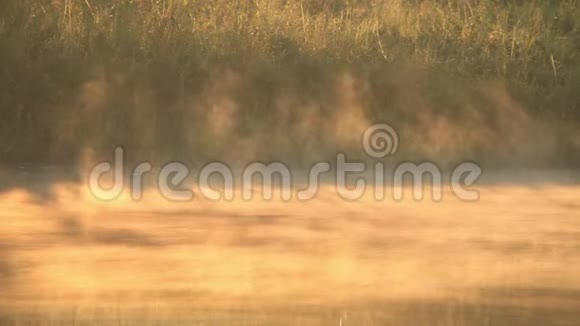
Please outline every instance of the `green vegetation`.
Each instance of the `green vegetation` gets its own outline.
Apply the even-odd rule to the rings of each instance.
[[[517,158],[527,161],[556,154],[570,160],[570,152],[579,150],[576,123],[580,115],[580,9],[576,1],[462,0],[335,0],[118,0],[5,0],[0,3],[0,151],[3,161],[36,161],[65,162],[78,158],[84,148],[91,147],[98,153],[109,155],[114,144],[123,144],[141,156],[193,160],[203,157],[230,159],[249,157],[295,159],[300,163],[336,150],[357,147],[336,133],[350,133],[348,126],[380,120],[390,121],[409,141],[404,148],[411,157],[444,157],[444,162],[463,156],[491,162]],[[232,141],[240,153],[231,154]]]

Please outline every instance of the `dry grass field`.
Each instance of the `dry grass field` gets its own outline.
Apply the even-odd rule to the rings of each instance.
[[[116,144],[128,147],[137,159],[185,160],[197,163],[209,159],[236,161],[252,158],[291,161],[308,166],[312,160],[331,156],[337,149],[352,152],[348,137],[359,137],[356,126],[386,120],[405,134],[404,159],[436,159],[444,163],[467,158],[483,163],[555,166],[576,166],[580,160],[579,109],[580,57],[580,8],[575,0],[542,1],[408,0],[158,0],[5,0],[0,3],[0,143],[1,163],[39,162],[68,165],[79,159],[86,147],[92,147],[100,157],[108,157]]]

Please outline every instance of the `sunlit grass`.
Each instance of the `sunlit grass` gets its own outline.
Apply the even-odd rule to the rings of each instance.
[[[488,108],[500,106],[489,102],[489,82],[498,82],[504,92],[529,115],[563,134],[558,151],[572,153],[576,142],[566,127],[578,114],[579,55],[579,11],[576,1],[327,1],[323,0],[287,1],[202,1],[107,1],[93,0],[7,1],[0,3],[1,91],[2,124],[0,130],[0,149],[10,161],[68,161],[79,157],[85,147],[94,147],[102,155],[109,154],[113,144],[130,145],[135,152],[176,159],[187,158],[183,148],[192,149],[204,155],[223,157],[223,147],[206,145],[214,135],[203,120],[224,121],[241,146],[263,148],[278,159],[288,144],[250,144],[265,134],[281,134],[273,142],[290,133],[295,120],[314,115],[329,121],[335,116],[348,116],[338,106],[357,106],[368,121],[386,120],[425,129],[415,121],[435,114],[454,121],[470,121],[499,135]],[[480,155],[492,160],[502,155],[476,145],[468,145],[455,155]],[[295,160],[303,161],[342,145],[343,144],[311,144],[310,152]],[[305,134],[318,140],[334,136],[323,128],[318,134]],[[352,75],[352,86],[339,86],[345,73]],[[430,153],[416,148],[408,150],[424,155],[446,156],[444,152]]]

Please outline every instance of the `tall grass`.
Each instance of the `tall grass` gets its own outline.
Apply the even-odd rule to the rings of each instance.
[[[176,156],[190,147],[209,156],[224,154],[211,145],[219,135],[206,131],[208,120],[217,122],[217,127],[234,129],[226,139],[252,139],[253,147],[264,148],[276,158],[281,144],[273,141],[266,147],[254,143],[282,119],[276,107],[289,107],[291,117],[277,131],[296,125],[309,111],[303,108],[314,105],[317,116],[324,120],[347,113],[337,109],[340,105],[360,106],[366,120],[389,119],[408,127],[431,115],[483,124],[495,119],[511,119],[489,106],[498,107],[497,87],[488,85],[499,81],[503,92],[533,119],[543,119],[559,126],[562,121],[576,121],[580,116],[580,8],[575,1],[457,0],[360,0],[116,0],[5,0],[0,3],[0,105],[0,151],[6,161],[66,161],[76,157],[87,144],[107,150],[115,143],[135,147],[136,151]],[[452,146],[433,155],[456,153],[480,157],[498,156],[493,145],[480,141],[473,145]],[[500,140],[514,133],[514,125],[503,129],[497,121],[487,130]],[[312,145],[311,154],[337,149],[330,143]],[[429,154],[418,145],[407,149],[420,156]],[[344,98],[345,87],[357,95],[355,102]],[[574,142],[567,139],[564,152],[569,150]],[[300,141],[314,143],[308,136]],[[472,119],[474,113],[485,118]]]

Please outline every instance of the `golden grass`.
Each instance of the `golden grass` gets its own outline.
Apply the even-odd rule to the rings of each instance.
[[[533,120],[541,120],[558,134],[546,136],[543,130],[541,140],[555,138],[556,161],[577,163],[577,153],[578,81],[579,10],[576,1],[334,1],[317,0],[291,1],[171,1],[66,1],[8,0],[0,4],[3,14],[0,18],[1,106],[0,149],[7,161],[72,162],[88,147],[94,148],[101,156],[108,155],[116,144],[126,145],[144,160],[147,154],[156,158],[195,160],[200,156],[225,159],[233,138],[244,153],[263,148],[260,159],[291,159],[308,165],[311,159],[345,147],[338,134],[324,128],[313,134],[299,128],[341,116],[346,120],[387,121],[408,132],[426,128],[422,122],[433,121],[460,126],[455,139],[472,139],[466,130],[482,128],[481,133],[508,140],[508,144],[480,144],[483,137],[454,149],[406,148],[411,153],[448,160],[450,155],[500,162],[512,152],[510,127],[501,123],[513,119],[500,102],[509,97],[508,110],[521,110]],[[295,148],[283,140],[302,134],[310,146]],[[344,74],[353,80],[351,90],[343,91]],[[270,143],[254,143],[270,135]],[[343,112],[344,106],[359,110]],[[543,153],[536,156],[543,158],[553,153]],[[534,161],[529,156],[520,161]],[[421,138],[412,142],[425,143]]]

